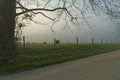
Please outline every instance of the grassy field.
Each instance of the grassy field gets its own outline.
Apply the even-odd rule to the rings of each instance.
[[[27,44],[25,48],[24,48],[21,46],[18,47],[19,52],[18,55],[17,59],[16,60],[16,64],[15,64],[0,66],[0,74],[8,74],[12,73],[19,72],[32,69],[41,67],[50,65],[64,62],[68,61],[82,58],[98,54],[107,52],[116,50],[120,49],[120,45],[116,44],[97,44],[93,45],[89,44],[79,44],[78,48],[75,44],[60,44],[55,47],[54,48],[53,44],[37,44],[33,43],[35,44]]]

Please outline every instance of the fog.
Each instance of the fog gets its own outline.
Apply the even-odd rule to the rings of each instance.
[[[27,36],[26,37],[26,41],[29,42],[38,42],[40,43],[45,42],[49,42],[49,43],[53,42],[54,37],[55,38],[59,40],[63,43],[67,43],[70,42],[74,43],[75,41],[75,39],[78,35],[79,39],[79,42],[82,43],[87,43],[91,42],[91,40],[93,37],[95,42],[100,42],[101,38],[106,42],[113,40],[119,40],[119,32],[118,27],[120,25],[117,25],[110,20],[104,19],[104,17],[99,18],[101,17],[95,16],[97,17],[93,17],[89,19],[88,19],[90,24],[94,26],[77,26],[73,25],[69,27],[66,27],[64,30],[63,27],[65,24],[64,24],[61,22],[60,22],[56,25],[53,27],[52,28],[54,31],[54,32],[52,31],[50,26],[49,27],[49,23],[48,25],[43,25],[42,23],[38,24],[32,23],[25,27],[24,27],[23,31],[23,35]],[[43,23],[46,23],[46,22],[43,21]]]
[[[99,43],[101,39],[103,39],[105,43],[112,42],[110,41],[115,41],[119,42],[120,36],[119,37],[120,31],[120,24],[116,24],[116,20],[111,20],[111,18],[109,18],[109,16],[101,14],[97,16],[94,15],[94,13],[89,13],[85,15],[89,17],[86,18],[88,22],[91,25],[85,25],[85,23],[81,21],[80,24],[80,25],[75,23],[75,24],[71,22],[72,23],[65,27],[65,21],[62,19],[53,26],[51,28],[51,26],[53,22],[48,19],[45,18],[41,15],[37,15],[35,18],[36,21],[39,21],[39,23],[35,23],[31,22],[27,26],[23,28],[23,34],[26,38],[26,41],[29,42],[37,42],[41,43],[46,42],[52,43],[54,38],[55,38],[61,41],[61,43],[67,43],[69,42],[74,43],[77,36],[79,37],[79,43],[90,43],[92,38],[94,38],[94,41],[97,43]],[[52,17],[56,14],[51,14],[47,13],[47,15]]]

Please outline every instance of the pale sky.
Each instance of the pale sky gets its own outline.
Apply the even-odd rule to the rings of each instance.
[[[118,25],[116,26],[113,22],[108,19],[107,18],[106,16],[102,14],[101,16],[96,16],[92,14],[94,13],[87,13],[87,16],[86,14],[88,20],[91,25],[95,25],[94,26],[89,27],[85,25],[78,25],[78,24],[76,25],[71,24],[69,29],[67,26],[66,29],[63,29],[65,25],[65,21],[62,19],[55,25],[54,25],[53,29],[55,32],[55,33],[50,30],[52,29],[50,29],[53,22],[51,20],[47,19],[41,15],[37,16],[36,15],[35,21],[39,21],[41,23],[34,24],[36,23],[32,23],[26,26],[23,30],[23,35],[27,36],[26,37],[26,41],[31,42],[53,42],[54,37],[55,38],[58,39],[63,43],[71,42],[75,42],[75,39],[77,35],[79,38],[79,42],[83,42],[88,43],[86,42],[91,42],[91,38],[93,37],[94,38],[96,42],[100,42],[100,40],[102,37],[104,41],[112,40],[117,39],[119,39],[117,30],[117,26],[120,26]],[[45,13],[49,16],[53,18],[55,17],[55,13]],[[80,21],[81,23],[80,24],[85,24],[81,21]]]
[[[66,43],[70,41],[71,42],[75,42],[75,37],[78,36],[79,38],[79,42],[90,42],[92,37],[95,38],[96,42],[99,42],[102,37],[105,41],[106,41],[110,39],[115,39],[113,38],[117,37],[117,30],[114,24],[108,20],[102,19],[104,18],[99,19],[99,17],[95,17],[91,19],[90,23],[94,25],[92,28],[92,29],[86,26],[81,27],[77,26],[78,27],[74,26],[71,26],[69,30],[69,28],[63,29],[62,29],[64,24],[61,23],[61,22],[53,27],[53,30],[55,30],[55,33],[51,31],[50,26],[49,20],[47,20],[47,22],[42,20],[43,22],[41,23],[47,23],[43,25],[44,24],[38,24],[32,23],[23,29],[23,35],[27,36],[26,37],[26,40],[29,42],[52,42],[54,38],[59,39],[62,43],[66,42]]]

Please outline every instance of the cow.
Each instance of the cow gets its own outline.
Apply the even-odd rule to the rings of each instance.
[[[60,40],[54,39],[54,44],[60,44]]]

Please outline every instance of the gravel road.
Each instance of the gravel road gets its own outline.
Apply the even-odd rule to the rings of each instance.
[[[50,66],[38,69],[31,70],[19,73],[9,75],[5,76],[0,76],[0,80],[120,80],[120,50],[116,51],[115,51],[103,54],[97,55],[82,59],[72,61]]]

